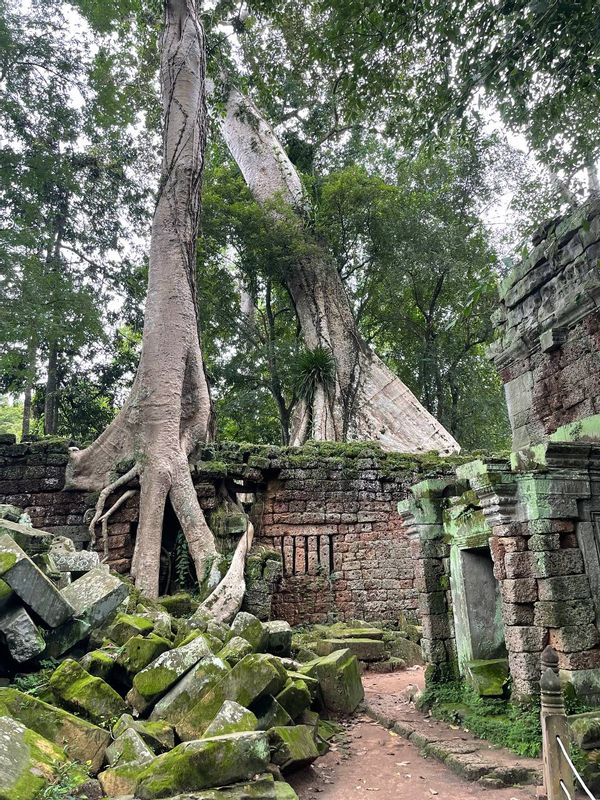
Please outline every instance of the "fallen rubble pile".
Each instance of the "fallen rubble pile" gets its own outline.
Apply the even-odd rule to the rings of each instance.
[[[297,796],[281,775],[312,762],[325,751],[336,727],[326,719],[329,713],[352,713],[364,697],[358,661],[347,647],[301,662],[291,660],[292,630],[285,621],[262,622],[252,615],[241,611],[228,626],[216,622],[182,596],[151,601],[139,595],[125,580],[110,573],[93,552],[76,552],[70,542],[21,523],[18,510],[0,506],[0,660],[5,676],[0,689],[0,800],[37,800],[49,785],[58,787],[55,796],[117,797],[127,795],[146,800],[193,793],[194,799],[257,800],[292,800]]]

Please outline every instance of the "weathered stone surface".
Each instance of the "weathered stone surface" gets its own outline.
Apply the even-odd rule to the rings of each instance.
[[[578,548],[570,548],[556,551],[543,551],[535,553],[535,566],[537,573],[540,577],[567,576],[584,573],[584,569],[582,553]]]
[[[169,614],[175,617],[187,617],[195,611],[198,605],[197,601],[194,601],[190,594],[185,592],[181,592],[174,595],[169,595],[160,597],[158,602],[162,605]]]
[[[325,706],[329,709],[343,713],[352,713],[364,697],[364,693],[357,659],[345,648],[302,665],[298,671],[302,674],[306,674],[319,680]]]
[[[143,616],[135,614],[119,613],[115,618],[110,625],[106,636],[112,641],[119,646],[124,645],[131,637],[138,636],[145,636],[151,633],[154,629],[154,623],[150,620]]]
[[[203,738],[208,738],[233,733],[249,731],[253,731],[257,729],[257,719],[254,713],[240,705],[234,701],[226,700],[217,714],[204,733]]]
[[[171,751],[157,758],[143,770],[136,785],[135,795],[143,800],[166,797],[178,792],[194,792],[207,788],[246,780],[265,770],[270,758],[269,747],[266,734],[261,732],[247,732],[230,734],[214,738],[185,742],[179,745]]]
[[[117,658],[116,663],[126,671],[129,675],[135,675],[161,655],[163,653],[171,649],[171,645],[169,641],[162,637],[152,633],[147,637],[140,635],[135,635],[128,639],[122,647]]]
[[[55,565],[60,572],[87,572],[99,566],[100,562],[99,554],[95,551],[88,551],[83,550],[72,552],[64,552],[54,551],[52,555]]]
[[[193,797],[188,794],[175,796],[169,800],[298,800],[296,793],[289,784],[281,780],[275,781],[272,774],[264,773],[251,782],[234,784],[229,786],[224,786],[212,789],[206,789],[199,792],[194,792]]]
[[[4,800],[34,800],[48,784],[54,780],[58,769],[67,761],[61,749],[25,726],[20,722],[5,716],[0,716],[0,797]]]
[[[97,649],[86,653],[79,661],[80,665],[91,675],[107,680],[115,665],[118,654],[118,650],[109,651],[101,649]]]
[[[316,649],[317,654],[321,656],[327,655],[341,649],[347,649],[361,661],[377,661],[383,659],[386,654],[384,643],[380,640],[363,638],[351,638],[347,639],[322,639],[317,642]]]
[[[177,681],[203,658],[212,655],[210,648],[204,636],[200,634],[188,643],[162,654],[136,675],[133,681],[134,689],[148,702],[159,698],[167,692]]]
[[[290,716],[294,720],[306,709],[311,705],[311,694],[304,679],[297,678],[295,679],[289,679],[285,686],[280,693],[276,695],[276,700],[285,710]]]
[[[537,581],[533,578],[521,578],[517,579],[510,579],[502,581],[501,588],[503,603],[518,604],[532,602],[536,601],[538,596]]]
[[[536,625],[554,627],[585,625],[592,622],[596,616],[592,602],[583,600],[575,601],[556,601],[541,601],[536,604],[534,614],[534,621]]]
[[[37,698],[12,688],[0,688],[0,716],[8,715],[55,744],[60,748],[67,747],[70,756],[84,763],[89,762],[91,772],[96,773],[101,767],[105,751],[111,740],[109,732],[66,711],[44,702]]]
[[[81,618],[92,627],[100,627],[127,597],[129,593],[128,585],[111,573],[105,567],[100,566],[95,568],[71,583],[62,590],[62,595],[74,609],[77,617]]]
[[[180,721],[200,697],[229,671],[229,666],[219,658],[212,656],[208,656],[203,659],[172,687],[156,704],[150,715],[151,720],[163,719],[174,725]]]
[[[600,713],[595,711],[570,716],[568,719],[571,735],[573,740],[577,746],[584,750],[593,750],[600,747]]]
[[[27,555],[32,555],[47,552],[51,545],[53,537],[50,533],[32,528],[14,521],[6,519],[0,519],[0,535],[7,534],[13,538],[17,545],[22,548]]]
[[[560,576],[542,579],[538,580],[539,599],[543,601],[554,600],[588,599],[590,596],[590,588],[587,575],[574,575]]]
[[[119,797],[132,796],[139,778],[139,777],[147,765],[123,764],[116,767],[107,769],[98,775],[98,779],[101,785],[104,794],[110,797]]]
[[[249,642],[253,651],[260,651],[266,638],[262,623],[253,615],[246,612],[239,612],[234,619],[231,625],[231,630],[234,635],[242,638]]]
[[[280,620],[268,621],[263,623],[263,627],[266,637],[263,648],[267,652],[278,656],[289,657],[291,653],[292,635],[292,629],[288,622]]]
[[[269,730],[268,735],[272,761],[284,771],[303,767],[313,762],[319,755],[315,742],[313,728],[307,725],[298,725],[291,727],[275,727]]]
[[[549,630],[549,644],[558,651],[563,653],[587,650],[596,647],[600,641],[600,637],[596,625],[592,623],[564,627]]]
[[[12,590],[8,584],[0,578],[0,611],[8,606],[14,598],[14,594]]]
[[[234,636],[217,654],[218,657],[227,662],[232,666],[240,661],[245,656],[253,652],[253,647],[246,639],[239,636]]]
[[[125,764],[132,764],[138,766],[142,766],[151,762],[154,758],[154,754],[146,744],[139,734],[132,728],[128,727],[118,736],[106,750],[106,761],[112,767],[119,766]]]
[[[129,714],[124,714],[117,720],[112,729],[113,736],[119,736],[129,729],[134,730],[154,753],[164,752],[172,749],[175,745],[175,741],[173,727],[167,723],[161,720],[152,721],[154,720],[147,721],[135,719]]]
[[[202,735],[225,701],[232,700],[247,708],[252,702],[265,695],[274,695],[282,689],[287,679],[286,672],[275,657],[264,654],[251,654],[246,656],[196,703],[183,719],[176,726],[177,735],[184,741],[192,739]]]
[[[28,613],[21,607],[10,607],[0,610],[0,632],[13,659],[19,663],[23,663],[40,655],[46,649],[46,642]]]
[[[544,648],[547,642],[547,633],[544,628],[529,626],[505,626],[505,639],[507,647],[510,651],[541,652]]]
[[[100,678],[89,675],[77,662],[71,659],[66,659],[53,673],[49,682],[49,687],[58,700],[70,710],[90,719],[94,722],[101,723],[125,713],[126,709],[125,703],[115,690]]]
[[[505,687],[509,677],[508,661],[505,659],[495,659],[491,660],[477,660],[464,663],[465,679],[480,696],[501,697],[504,693]]]
[[[26,605],[30,608],[50,627],[56,627],[74,615],[74,608],[39,568],[33,562],[10,536],[3,534],[0,538],[0,575]]]
[[[15,505],[2,503],[0,506],[0,519],[4,520],[8,520],[14,522],[18,522],[22,514],[22,510]]]
[[[92,630],[92,626],[86,620],[75,618],[48,632],[46,636],[46,656],[58,658],[63,655],[80,642],[81,642],[89,636]]]
[[[293,725],[293,721],[290,716],[274,697],[267,695],[256,700],[253,704],[253,710],[257,718],[257,729],[262,730],[267,730],[276,726],[282,726]]]

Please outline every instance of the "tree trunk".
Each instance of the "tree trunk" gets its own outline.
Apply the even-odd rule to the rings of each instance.
[[[166,0],[166,22],[162,37],[160,74],[163,104],[163,152],[161,181],[152,225],[148,282],[141,357],[131,394],[117,418],[88,449],[73,453],[67,474],[68,488],[102,490],[92,525],[100,519],[107,496],[116,488],[139,475],[140,487],[140,517],[131,571],[137,585],[148,596],[158,595],[160,552],[165,501],[169,498],[183,531],[200,581],[210,570],[212,586],[219,582],[214,565],[216,553],[214,539],[199,505],[189,469],[188,456],[194,447],[208,438],[211,414],[211,402],[203,368],[197,323],[195,283],[197,230],[199,218],[200,186],[206,138],[205,69],[204,35],[192,0]],[[221,603],[211,602],[221,615],[233,615],[240,590],[238,574],[230,571],[216,590]],[[134,464],[121,479],[116,479],[116,466],[124,459],[133,459]]]
[[[33,387],[35,379],[36,365],[36,351],[35,342],[33,338],[28,341],[27,354],[27,374],[24,392],[23,414],[22,425],[22,437],[30,435],[32,405],[32,399]]]
[[[45,399],[44,408],[44,433],[47,435],[55,434],[57,425],[57,389],[58,385],[57,374],[57,363],[58,355],[56,342],[52,342],[49,346],[49,350]]]
[[[305,199],[300,178],[271,128],[250,100],[234,88],[229,91],[225,116],[220,120],[223,136],[255,199],[269,211],[278,222],[297,226],[308,245],[284,277],[301,325],[305,347],[311,350],[320,347],[328,349],[335,358],[335,379],[331,387],[319,386],[310,403],[302,402],[294,410],[292,428],[292,444],[298,444],[310,437],[322,440],[342,440],[355,439],[378,440],[385,449],[412,452],[432,450],[448,453],[458,451],[458,445],[449,433],[426,411],[412,393],[367,346],[360,335],[342,280],[323,246],[306,232],[303,217]]]

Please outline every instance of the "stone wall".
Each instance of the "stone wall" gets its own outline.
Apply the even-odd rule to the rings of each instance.
[[[548,223],[534,236],[532,252],[502,282],[500,294],[500,306],[493,317],[499,331],[490,351],[504,383],[509,415],[513,432],[513,450],[536,443],[562,426],[600,413],[600,375],[598,354],[600,345],[600,199],[596,197],[568,216]]]
[[[192,461],[192,474],[201,505],[211,521],[221,483],[254,499],[250,511],[256,527],[256,548],[273,548],[283,560],[283,575],[273,597],[273,614],[294,623],[339,619],[396,620],[401,613],[414,617],[417,613],[414,568],[403,523],[396,511],[398,501],[406,497],[410,485],[426,475],[453,471],[452,464],[427,455],[417,458],[385,453],[370,444],[325,444],[301,448],[281,448],[225,444],[204,448]],[[10,437],[0,437],[0,503],[11,503],[24,509],[36,527],[72,537],[80,546],[89,546],[89,526],[96,495],[63,491],[65,467],[68,460],[68,441],[46,440],[15,445]],[[137,528],[138,495],[126,501],[109,520],[106,545],[109,564],[122,573],[128,572]],[[98,526],[95,547],[102,552],[105,546]],[[166,513],[166,526],[177,524],[170,513]]]

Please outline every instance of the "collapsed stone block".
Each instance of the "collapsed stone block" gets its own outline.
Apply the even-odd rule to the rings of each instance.
[[[55,744],[59,748],[67,747],[70,756],[83,763],[89,762],[91,772],[96,773],[102,767],[105,751],[111,740],[109,732],[64,710],[44,702],[37,698],[12,688],[0,688],[0,716],[8,715]]]
[[[128,585],[111,573],[105,567],[100,566],[95,568],[71,583],[62,590],[62,595],[75,610],[75,615],[88,623],[90,627],[95,628],[101,626],[127,597],[129,593]]]
[[[187,714],[196,701],[229,671],[229,666],[222,660],[214,656],[208,656],[202,659],[161,698],[156,704],[150,715],[151,720],[163,719],[175,725]]]
[[[352,713],[363,699],[364,695],[357,658],[347,649],[343,649],[301,665],[299,672],[318,679],[326,708],[343,713]]]
[[[217,653],[218,657],[226,661],[232,666],[239,662],[243,657],[253,652],[253,647],[246,639],[239,636],[235,636]]]
[[[106,759],[111,768],[125,764],[130,764],[138,766],[143,766],[151,762],[155,756],[138,733],[133,728],[126,728],[112,743],[106,750]]]
[[[252,707],[257,719],[257,730],[267,730],[276,726],[282,726],[293,725],[293,720],[287,712],[273,696],[267,695],[253,702]]]
[[[297,725],[292,727],[275,727],[270,729],[268,733],[272,761],[284,771],[295,769],[306,766],[314,761],[319,755],[315,741],[313,727],[306,725]]]
[[[96,677],[99,677],[106,681],[111,673],[117,660],[118,651],[109,651],[101,649],[97,649],[86,653],[79,661],[80,665],[90,674]]]
[[[208,738],[233,733],[249,731],[253,731],[257,729],[257,718],[251,711],[245,708],[234,701],[226,700],[219,711],[204,733],[203,738]]]
[[[90,551],[80,550],[82,551],[69,552],[54,550],[52,554],[53,561],[58,571],[62,572],[85,573],[101,565],[99,555],[96,551]]]
[[[382,659],[386,656],[385,646],[382,640],[359,638],[340,639],[333,638],[319,640],[316,645],[316,651],[319,656],[324,656],[341,649],[347,649],[361,661],[377,661]]]
[[[75,618],[48,632],[46,636],[46,656],[58,658],[66,653],[76,645],[81,642],[89,636],[92,630],[92,626],[86,620]]]
[[[263,629],[263,625],[258,618],[251,614],[246,612],[239,612],[234,619],[231,625],[231,630],[234,636],[240,637],[246,640],[250,644],[253,651],[260,651],[265,641],[265,633]]]
[[[12,658],[19,663],[24,663],[40,655],[46,649],[46,642],[28,613],[22,607],[9,607],[0,611],[0,631],[5,641]]]
[[[135,690],[148,702],[160,698],[181,677],[203,658],[212,655],[210,648],[204,636],[200,634],[186,644],[163,653],[135,676],[133,682]]]
[[[142,616],[123,613],[119,613],[111,624],[107,633],[107,637],[112,641],[119,646],[124,645],[132,636],[145,636],[151,633],[154,628],[153,622]]]
[[[151,800],[170,796],[178,792],[195,792],[204,789],[245,780],[264,771],[270,761],[270,753],[266,734],[262,732],[231,733],[223,736],[181,743],[168,753],[158,757],[141,772],[135,788],[135,796],[143,800]]]
[[[306,683],[302,678],[295,679],[289,679],[285,686],[280,693],[276,695],[276,700],[285,710],[294,721],[305,709],[311,705],[311,695]]]
[[[505,687],[509,677],[509,669],[507,659],[491,659],[489,660],[476,660],[463,663],[464,669],[465,679],[480,696],[487,697],[501,697],[504,693]]]
[[[263,647],[266,652],[282,657],[288,657],[291,655],[292,635],[292,629],[288,622],[280,620],[263,622],[263,628],[266,636],[266,640]]]
[[[163,653],[171,649],[170,642],[162,637],[151,633],[147,638],[141,635],[136,635],[127,640],[122,647],[116,660],[117,665],[127,672],[130,675],[135,675],[161,655]]]
[[[584,750],[594,750],[600,748],[600,713],[595,711],[569,716],[568,720],[572,739],[578,747]]]
[[[0,575],[3,579],[28,607],[32,609],[49,627],[56,627],[74,615],[74,608],[69,602],[9,535],[0,535]]]
[[[251,654],[246,656],[212,688],[204,695],[200,699],[176,726],[177,735],[185,741],[202,735],[225,701],[232,700],[247,708],[256,700],[265,695],[276,695],[283,687],[287,679],[286,672],[274,656],[263,654]]]
[[[0,519],[0,535],[5,534],[9,535],[24,551],[29,556],[47,552],[50,548],[53,540],[53,535],[47,532],[35,529],[19,523],[17,520]]]
[[[195,795],[200,800],[298,800],[296,793],[289,784],[281,780],[275,781],[272,774],[265,773],[250,782],[240,783],[203,790],[201,796]],[[178,795],[170,800],[190,800],[190,795]]]
[[[101,785],[104,794],[110,797],[116,797],[133,796],[134,791],[139,777],[147,765],[126,764],[122,764],[112,768],[107,769],[98,775],[98,779]]]
[[[3,800],[33,800],[56,778],[58,771],[66,762],[66,757],[61,749],[20,722],[3,715],[0,719],[0,795]],[[82,769],[81,782],[86,779]]]
[[[167,751],[171,749],[175,746],[175,740],[173,727],[164,721],[147,721],[134,719],[130,714],[123,714],[117,721],[112,729],[113,736],[119,736],[129,729],[134,730],[154,753],[159,753]]]
[[[49,686],[54,695],[70,710],[80,714],[97,723],[101,723],[125,713],[126,709],[125,703],[117,692],[100,678],[89,675],[77,662],[71,659],[67,659],[55,670],[50,679]]]

